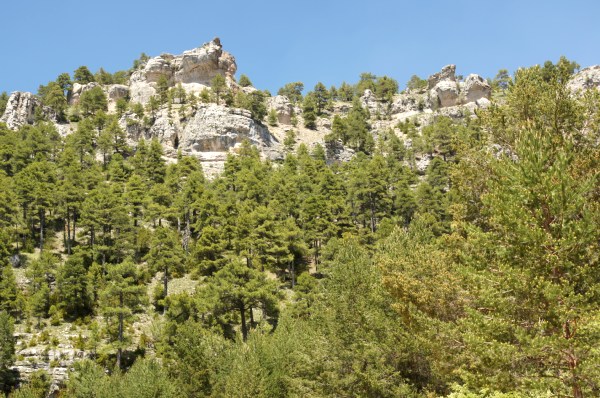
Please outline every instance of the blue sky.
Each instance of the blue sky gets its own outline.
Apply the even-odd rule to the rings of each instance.
[[[596,0],[496,1],[442,0],[402,1],[373,0],[369,1],[249,1],[119,0],[88,1],[74,0],[22,0],[2,2],[0,33],[0,91],[37,91],[38,86],[56,78],[62,72],[73,72],[79,65],[87,65],[93,72],[101,67],[112,72],[130,67],[134,59],[144,52],[151,56],[166,52],[177,54],[200,45],[216,36],[220,37],[224,48],[236,57],[239,74],[247,74],[256,87],[274,92],[286,82],[301,81],[310,89],[320,80],[328,86],[356,82],[361,72],[392,76],[403,86],[413,73],[425,77],[449,63],[455,63],[459,74],[477,73],[492,78],[501,67],[509,70],[558,59],[562,54],[584,66],[600,63],[600,2]]]

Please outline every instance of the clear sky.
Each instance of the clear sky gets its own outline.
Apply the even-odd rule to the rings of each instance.
[[[72,73],[79,65],[86,65],[94,72],[101,67],[110,72],[129,68],[142,51],[153,57],[164,52],[177,54],[200,45],[216,36],[220,37],[224,48],[236,57],[239,72],[248,75],[256,87],[274,92],[286,82],[302,81],[310,90],[318,80],[327,85],[338,85],[343,81],[355,83],[361,71],[390,76],[398,80],[402,88],[413,73],[425,78],[450,63],[457,64],[457,74],[477,73],[492,78],[501,67],[509,70],[557,59],[563,54],[583,67],[600,63],[600,0],[495,1],[445,0],[400,1],[372,0],[368,1],[336,0],[268,1],[104,0],[100,1],[70,0],[4,0],[0,8],[0,91],[37,91],[38,86],[54,79],[62,72]]]

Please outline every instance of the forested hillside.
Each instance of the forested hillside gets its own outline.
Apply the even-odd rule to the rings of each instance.
[[[421,127],[416,119],[402,120],[397,127],[410,138],[410,146],[392,131],[369,134],[374,118],[356,99],[344,117],[335,118],[326,146],[295,145],[293,134],[286,140],[283,160],[265,160],[248,140],[227,156],[222,174],[208,179],[199,160],[179,153],[175,162],[166,162],[158,139],[129,144],[115,114],[94,106],[77,115],[76,130],[64,137],[43,117],[14,131],[0,123],[0,388],[12,398],[44,397],[52,389],[54,396],[69,397],[575,397],[600,397],[600,93],[595,88],[574,94],[567,86],[577,65],[563,59],[520,70],[495,82],[493,104],[467,117],[453,118],[437,115],[431,124]],[[348,162],[333,161],[325,154],[337,145],[351,145],[355,153]],[[26,375],[21,371],[40,357],[46,358],[41,370]],[[57,385],[52,372],[56,368],[67,368],[69,376]],[[416,167],[416,155],[432,158],[425,171]],[[415,76],[411,85],[425,84]],[[28,360],[24,354],[37,350]]]

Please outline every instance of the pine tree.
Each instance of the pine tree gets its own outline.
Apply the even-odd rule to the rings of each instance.
[[[598,361],[597,352],[589,349],[597,339],[598,299],[593,292],[600,284],[597,273],[591,271],[598,264],[598,256],[593,253],[599,239],[598,174],[598,146],[590,144],[598,139],[597,129],[586,130],[581,123],[588,112],[596,113],[598,98],[582,104],[572,97],[566,85],[573,70],[572,62],[562,59],[555,65],[518,70],[514,84],[508,89],[506,104],[483,115],[484,128],[491,132],[490,141],[502,148],[495,156],[485,149],[464,158],[466,173],[454,176],[461,186],[467,186],[460,178],[468,179],[469,186],[482,191],[468,195],[481,201],[481,213],[473,215],[462,213],[464,218],[474,220],[462,226],[469,231],[460,254],[471,273],[474,301],[466,326],[469,333],[460,371],[466,384],[475,388],[493,388],[577,397],[592,395],[598,388],[599,372],[592,364]]]
[[[277,314],[276,306],[277,298],[275,294],[275,287],[260,271],[247,267],[237,260],[226,265],[207,280],[207,286],[199,291],[199,296],[206,304],[211,314],[216,317],[229,316],[235,314],[239,315],[242,337],[245,342],[248,337],[249,327],[247,319],[248,313],[252,317],[253,308],[262,309],[268,316]],[[226,322],[226,317],[222,321]]]
[[[102,308],[102,312],[107,319],[117,318],[117,330],[115,342],[117,350],[116,367],[120,369],[121,365],[122,351],[127,345],[125,333],[125,323],[136,310],[140,309],[146,298],[146,287],[140,284],[136,266],[132,262],[126,260],[125,262],[115,265],[111,265],[108,271],[106,286],[101,293]]]
[[[150,250],[145,258],[152,273],[162,272],[162,281],[163,285],[162,298],[168,297],[168,282],[174,276],[182,274],[185,267],[184,259],[179,238],[176,232],[164,227],[158,227],[155,232],[150,246]]]
[[[307,95],[304,100],[303,104],[302,113],[304,121],[304,127],[311,129],[316,129],[316,104],[314,99],[312,95]]]
[[[76,318],[88,314],[92,308],[88,277],[84,263],[84,258],[80,255],[72,255],[62,266],[58,268],[56,284],[57,282],[58,303],[67,318]]]

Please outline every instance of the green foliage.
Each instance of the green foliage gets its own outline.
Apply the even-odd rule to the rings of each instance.
[[[74,82],[82,84],[82,85],[90,83],[95,81],[94,75],[93,75],[87,67],[88,66],[81,66],[75,70],[74,73],[73,78]]]
[[[304,121],[304,127],[311,129],[316,129],[317,105],[314,96],[308,94],[304,99],[302,107],[302,114]]]
[[[268,124],[271,126],[277,126],[278,122],[278,119],[277,112],[275,109],[271,109],[269,112],[268,117]]]
[[[68,106],[67,102],[67,98],[65,96],[65,87],[56,82],[51,82],[46,86],[40,86],[38,89],[38,94],[41,98],[43,104],[52,108],[56,113],[59,121],[66,121],[66,111]]]
[[[251,112],[252,118],[258,121],[262,121],[267,114],[267,109],[265,103],[265,97],[263,93],[259,91],[254,91],[248,94],[244,94],[243,92],[238,92],[235,100],[236,106],[249,110]]]
[[[501,102],[460,121],[439,116],[422,128],[417,118],[400,122],[392,129],[377,129],[375,143],[369,124],[370,115],[348,84],[327,91],[321,84],[304,98],[304,121],[327,109],[329,100],[354,101],[346,116],[334,116],[326,147],[296,145],[296,131],[286,131],[284,160],[262,162],[259,150],[245,140],[227,158],[222,175],[205,179],[199,160],[181,155],[167,167],[158,139],[129,148],[116,117],[96,108],[79,113],[77,129],[63,139],[49,122],[12,130],[0,125],[0,382],[5,392],[15,385],[13,319],[19,332],[43,328],[28,344],[61,344],[60,334],[44,328],[43,318],[73,334],[72,344],[111,369],[79,360],[61,397],[227,396],[526,397],[547,396],[597,396],[599,374],[598,252],[600,213],[598,147],[600,96],[594,89],[574,98],[566,85],[578,65],[562,57],[558,62],[519,70],[507,84]],[[363,73],[358,87],[373,89],[380,104],[390,100],[397,90],[394,80]],[[237,93],[235,101],[261,120],[267,115],[262,91],[254,94]],[[164,79],[159,92],[169,104],[177,102],[193,108],[198,101]],[[39,90],[46,100],[68,96],[71,80],[66,74]],[[12,395],[29,397],[45,395],[47,378],[39,374]],[[130,109],[141,117],[154,118],[162,100],[157,96],[147,108],[133,104]],[[357,152],[349,162],[334,163],[331,156],[343,143]],[[148,295],[159,313],[145,314]],[[415,167],[421,155],[430,160],[426,170]],[[300,84],[285,86],[300,101]],[[96,79],[111,81],[104,71]],[[232,101],[221,93],[219,103]],[[424,81],[412,79],[416,90]]]
[[[398,91],[398,82],[395,80],[387,76],[382,76],[377,79],[375,86],[375,94],[377,98],[386,103],[390,103],[393,99],[393,97]]]
[[[280,95],[285,96],[289,99],[292,104],[298,104],[302,99],[302,92],[304,88],[304,84],[301,82],[294,82],[292,83],[288,83],[278,90],[277,94]]]
[[[0,114],[4,114],[9,98],[8,94],[6,92],[2,92],[0,95]]]
[[[122,398],[174,398],[182,395],[168,378],[160,364],[154,360],[140,359],[125,373],[117,372],[108,376],[103,368],[89,360],[77,362],[74,370],[70,375],[64,396],[68,398],[107,398],[111,397]]]
[[[94,115],[100,111],[107,111],[107,100],[106,96],[104,92],[100,86],[96,86],[81,94],[79,104],[83,115],[88,116]]]
[[[242,74],[239,79],[238,84],[242,87],[250,87],[254,85],[252,83],[246,74]]]
[[[57,284],[58,302],[66,317],[78,317],[86,315],[90,312],[92,307],[88,276],[83,263],[84,259],[80,256],[72,256],[57,270]]]
[[[426,79],[422,79],[418,76],[416,75],[412,75],[410,79],[407,83],[406,87],[408,90],[421,91],[425,90],[427,88],[428,84],[427,80]]]
[[[11,366],[14,360],[15,347],[14,330],[13,320],[6,311],[2,310],[0,314],[0,374],[10,366]],[[0,383],[4,380],[0,380]]]
[[[319,81],[315,86],[312,93],[316,106],[316,113],[319,117],[322,115],[325,108],[330,100],[330,94],[326,87]]]
[[[227,88],[226,82],[224,76],[220,74],[217,74],[211,81],[211,89],[215,95],[216,97],[216,103],[219,104],[220,95],[224,92]]]
[[[225,325],[231,322],[240,323],[242,338],[246,342],[253,319],[253,313],[255,309],[262,309],[264,314],[268,316],[276,316],[278,312],[277,303],[276,287],[266,279],[265,275],[259,271],[243,265],[239,261],[229,263],[207,280],[206,286],[198,292],[199,298],[206,306],[206,316],[214,317],[217,322]],[[246,320],[250,315],[250,323]]]

